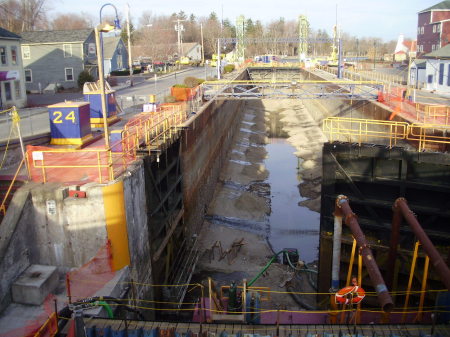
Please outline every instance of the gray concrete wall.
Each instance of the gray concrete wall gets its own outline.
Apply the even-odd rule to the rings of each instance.
[[[185,129],[182,135],[182,152],[181,156],[183,177],[183,197],[185,208],[185,220],[190,234],[199,233],[207,207],[212,198],[217,180],[232,139],[237,129],[238,124],[242,118],[242,109],[243,101],[234,100],[213,100],[204,106],[195,117],[188,120],[184,125]],[[246,70],[238,75],[235,79],[244,79],[248,76]]]
[[[144,166],[142,159],[133,163],[133,164],[123,176],[125,203],[130,257],[131,261],[130,270],[130,279],[138,283],[133,290],[134,297],[142,299],[152,300],[154,296],[153,288],[142,284],[152,284],[151,244],[149,235],[146,196]],[[149,319],[154,319],[154,313],[147,310],[144,314]]]
[[[0,275],[2,275],[0,282],[0,312],[10,303],[10,288],[15,279],[31,264],[53,265],[59,267],[59,272],[64,272],[73,267],[79,267],[89,261],[107,241],[103,203],[103,198],[101,185],[95,184],[87,184],[82,187],[87,193],[87,198],[69,198],[67,193],[68,187],[52,183],[44,184],[28,183],[16,192],[0,228]],[[48,209],[47,201],[54,201],[55,208]]]
[[[69,268],[81,266],[96,254],[99,248],[105,244],[107,240],[103,202],[103,197],[101,185],[95,184],[89,184],[82,186],[87,194],[87,198],[67,198],[67,187],[57,184],[47,183],[31,190],[34,213],[34,220],[32,224],[36,231],[33,263]],[[54,201],[56,205],[54,213],[48,209],[48,203]]]
[[[31,196],[29,186],[26,185],[16,192],[11,202],[7,213],[0,226],[0,313],[11,303],[11,284],[31,263],[33,257],[30,248],[35,234],[34,227],[29,225],[33,217]]]

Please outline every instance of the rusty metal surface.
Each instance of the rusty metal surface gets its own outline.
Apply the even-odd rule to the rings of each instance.
[[[416,236],[422,245],[426,253],[429,257],[432,264],[441,278],[442,281],[447,289],[450,290],[450,270],[445,261],[440,254],[436,249],[431,241],[417,220],[415,215],[410,209],[405,199],[404,198],[400,198],[396,200],[394,205],[394,209],[399,209],[404,218],[409,225]]]
[[[388,312],[392,310],[394,306],[393,302],[383,278],[367,241],[362,231],[355,215],[351,209],[347,198],[343,196],[339,196],[337,202],[342,210],[344,216],[345,222],[350,228],[357,243],[365,265],[373,286],[377,293],[379,301],[383,311]]]

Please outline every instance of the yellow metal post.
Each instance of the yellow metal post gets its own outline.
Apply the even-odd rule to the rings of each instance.
[[[420,241],[416,241],[415,246],[410,273],[408,284],[405,301],[404,308],[403,307],[402,323],[404,323],[406,319],[406,312],[408,308],[411,289],[415,269],[417,260],[418,253],[418,249],[420,245]]]
[[[428,254],[425,258],[424,270],[423,274],[421,292],[419,306],[419,311],[417,317],[417,321],[421,322],[422,318],[423,311],[423,307],[425,296],[425,292],[427,284],[428,273],[429,269],[429,262],[430,260]]]
[[[355,256],[356,248],[357,244],[356,239],[353,239],[352,250],[349,264],[346,282],[346,287],[350,285],[351,278],[352,272]],[[345,311],[346,307],[344,304],[343,307],[341,318],[341,324],[345,323]]]
[[[105,214],[106,226],[108,238],[111,242],[112,260],[112,266],[114,271],[117,271],[130,264],[130,258],[128,242],[128,238],[126,217],[124,191],[122,181],[120,181],[103,187],[104,210]]]

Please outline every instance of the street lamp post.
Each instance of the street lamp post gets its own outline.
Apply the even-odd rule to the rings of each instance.
[[[102,111],[103,117],[104,128],[105,146],[108,150],[110,146],[107,116],[106,96],[105,89],[105,84],[103,64],[103,43],[101,35],[102,32],[108,32],[116,28],[120,28],[118,16],[117,9],[113,4],[107,3],[102,6],[100,10],[100,24],[94,28],[97,52],[97,57],[99,77],[100,90]],[[102,9],[107,6],[111,6],[115,9],[116,18],[114,21],[114,26],[107,24],[102,23]]]
[[[373,69],[375,70],[376,66],[376,41],[374,41],[374,57],[373,59],[374,65]]]
[[[132,62],[131,45],[131,41],[130,22],[130,15],[129,17],[130,7],[128,3],[127,6],[127,34],[128,40],[127,38],[128,53],[129,73],[130,86],[133,86],[133,66]]]

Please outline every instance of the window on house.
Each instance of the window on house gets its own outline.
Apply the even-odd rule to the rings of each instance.
[[[73,75],[73,68],[65,68],[65,80],[68,81],[72,81],[74,80]]]
[[[436,50],[435,49],[435,45],[433,43],[432,47],[432,51]]]
[[[22,58],[25,59],[29,59],[31,58],[30,47],[28,46],[22,46]]]
[[[32,83],[32,70],[30,69],[26,69],[24,70],[25,74],[25,82],[28,83]]]
[[[420,35],[420,27],[418,27],[417,30],[417,34]]]
[[[15,97],[15,99],[19,99],[21,98],[21,94],[20,81],[14,81]]]
[[[448,71],[447,82],[447,86],[450,86],[450,63],[448,66]]]
[[[441,24],[439,23],[438,25],[437,23],[436,32],[440,32],[441,30]]]
[[[7,65],[7,61],[6,48],[5,46],[0,46],[0,65]]]
[[[434,83],[433,82],[433,75],[428,75],[427,82],[430,84]]]
[[[439,85],[443,85],[444,71],[444,65],[442,62],[439,66]]]
[[[421,34],[424,34],[424,26],[422,26],[421,29]]]
[[[9,82],[4,82],[5,96],[6,101],[8,101],[12,100],[12,98],[11,83]]]
[[[67,58],[67,57],[71,57],[73,56],[72,53],[72,45],[70,44],[63,44],[64,57]]]
[[[18,65],[17,52],[17,48],[16,46],[12,46],[11,49],[11,59],[12,65]]]
[[[437,33],[436,32],[437,25],[433,25],[433,33]]]

